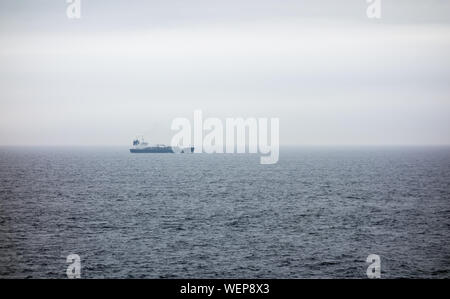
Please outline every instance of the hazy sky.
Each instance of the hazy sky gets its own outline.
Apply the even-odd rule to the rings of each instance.
[[[193,117],[194,109],[202,109],[205,117],[280,117],[280,144],[450,144],[450,0],[382,0],[382,20],[368,19],[366,15],[367,0],[310,0],[306,1],[248,0],[180,0],[148,1],[82,0],[81,19],[75,20],[66,18],[66,0],[24,0],[20,1],[0,1],[0,145],[129,145],[136,134],[144,134],[150,142],[168,143],[174,133],[169,128],[174,117]]]

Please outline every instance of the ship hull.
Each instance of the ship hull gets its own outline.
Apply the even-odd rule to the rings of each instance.
[[[133,153],[174,153],[173,149],[170,147],[147,147],[149,148],[135,149],[130,149],[130,152]]]
[[[174,153],[178,152],[183,153],[190,153],[194,152],[194,148],[192,147],[193,148],[184,149],[180,151],[176,151],[170,146],[163,146],[165,147],[158,146],[160,147],[156,147],[136,148],[131,148],[130,151],[132,153]]]

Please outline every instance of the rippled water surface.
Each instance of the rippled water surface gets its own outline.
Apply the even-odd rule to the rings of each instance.
[[[2,147],[0,151],[0,277],[64,278],[67,266],[66,257],[73,252],[81,256],[81,276],[87,278],[160,278],[299,278],[366,277],[367,257],[371,253],[381,255],[382,277],[431,277],[450,278],[450,147],[422,148],[286,148],[281,150],[279,163],[272,165],[260,165],[258,155],[158,154],[131,154],[124,148],[24,148]]]

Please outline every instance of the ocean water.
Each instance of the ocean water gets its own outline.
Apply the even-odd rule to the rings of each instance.
[[[387,278],[450,278],[450,147],[281,148],[280,161],[274,165],[259,165],[259,155],[159,154],[130,154],[126,148],[26,148],[2,147],[0,151],[0,278],[66,278],[66,256],[75,253],[81,257],[81,277],[86,278],[366,278],[366,259],[369,254],[378,254],[381,258],[381,276]]]

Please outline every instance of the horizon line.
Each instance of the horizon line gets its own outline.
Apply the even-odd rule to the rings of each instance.
[[[450,143],[434,144],[389,144],[384,144],[280,144],[279,147],[449,147]],[[132,145],[116,144],[0,144],[0,147],[129,147]]]

